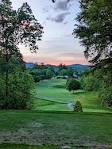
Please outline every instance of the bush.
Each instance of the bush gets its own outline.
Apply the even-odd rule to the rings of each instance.
[[[74,112],[83,112],[82,106],[80,102],[81,101],[76,101],[76,104],[74,106]]]
[[[81,88],[81,86],[80,82],[72,78],[70,79],[68,79],[66,85],[66,89],[70,91],[71,92],[72,90],[74,94],[74,90],[77,90]]]

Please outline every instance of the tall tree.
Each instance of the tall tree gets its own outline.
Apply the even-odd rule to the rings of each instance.
[[[77,23],[76,27],[73,32],[74,36],[79,38],[81,40],[81,44],[85,47],[85,51],[84,52],[86,57],[89,58],[90,62],[94,64],[95,64],[95,69],[100,70],[98,71],[99,75],[101,72],[101,76],[100,79],[102,77],[100,84],[102,83],[100,91],[100,98],[102,101],[106,106],[111,106],[112,108],[112,0],[80,0],[80,7],[81,11],[77,17],[78,25]]]
[[[86,48],[84,52],[86,57],[89,57],[90,62],[95,63],[97,63],[103,59],[105,59],[109,58],[112,62],[112,1],[110,0],[80,0],[80,7],[81,11],[77,17],[78,25],[77,23],[75,30],[74,28],[73,34],[81,40],[81,44]]]
[[[24,3],[21,8],[18,9],[18,11],[13,10],[10,0],[1,0],[0,7],[0,54],[5,56],[6,69],[5,70],[5,79],[6,89],[5,87],[6,93],[6,97],[8,97],[8,91],[9,85],[8,87],[9,75],[9,61],[13,55],[17,54],[15,53],[20,53],[18,46],[19,44],[23,44],[30,47],[31,52],[36,52],[36,51],[38,48],[37,44],[37,40],[40,40],[42,36],[43,31],[43,28],[38,22],[34,16],[30,7],[27,3]]]

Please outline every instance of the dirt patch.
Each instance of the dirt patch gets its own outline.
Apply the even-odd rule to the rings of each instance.
[[[83,138],[71,138],[67,137],[62,134],[58,134],[58,131],[57,133],[53,135],[50,133],[48,133],[44,130],[40,129],[42,126],[43,125],[36,122],[34,122],[31,124],[32,128],[21,128],[15,131],[4,131],[0,132],[0,144],[5,143],[23,144],[34,145],[46,145],[44,144],[51,145],[56,145],[61,146],[62,149],[70,149],[72,147],[76,147],[77,145],[77,148],[83,145],[83,149],[84,147],[85,146],[91,148],[94,146],[96,149],[96,147],[100,149],[111,148],[112,148],[112,146],[111,145],[107,145],[97,144],[94,140],[91,144],[89,138],[88,141]],[[83,141],[80,140],[84,139],[83,140]]]
[[[34,128],[38,128],[43,127],[43,124],[35,121],[31,123],[30,122],[29,127]]]

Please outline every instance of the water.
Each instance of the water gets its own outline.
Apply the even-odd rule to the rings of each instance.
[[[67,105],[67,107],[71,110],[75,109],[74,108],[74,104],[75,106],[74,102],[70,101]]]

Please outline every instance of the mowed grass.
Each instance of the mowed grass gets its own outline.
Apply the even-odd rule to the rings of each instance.
[[[59,149],[59,147],[51,146],[30,146],[32,145],[28,146],[30,145],[26,145],[12,144],[0,144],[0,149]]]
[[[66,88],[66,80],[64,79],[52,79],[50,80],[46,80],[41,82],[36,85],[35,90],[35,97],[33,101],[33,109],[38,110],[46,110],[63,111],[72,111],[72,109],[69,109],[68,104],[71,101],[75,103],[78,99],[81,102],[83,109],[84,112],[112,112],[112,110],[102,107],[101,102],[98,96],[98,93],[96,92],[86,92],[82,90],[79,90],[77,91],[73,94],[67,91]]]
[[[61,80],[53,79],[49,80],[43,81],[36,85],[35,90],[35,97],[33,100],[33,106],[32,110],[19,110],[21,111],[13,110],[0,110],[0,149],[58,149],[62,149],[67,148],[72,149],[103,148],[112,148],[112,115],[111,110],[102,107],[100,99],[98,97],[98,92],[86,92],[82,90],[75,91],[75,94],[69,93],[65,88],[66,80]],[[80,99],[83,109],[84,113],[79,113],[71,112],[74,110],[68,109],[67,104],[72,101],[75,102]]]
[[[100,147],[104,146],[108,148],[112,146],[112,115],[110,114],[96,113],[84,113],[62,112],[48,112],[28,111],[0,111],[0,143],[4,143],[25,144],[36,145],[40,145],[44,146],[37,149],[55,149],[54,145],[55,146],[59,146],[59,149],[62,149],[62,146],[68,146],[72,148],[83,146],[87,146],[95,148],[96,146],[100,146]],[[32,148],[30,149],[36,149],[36,147]],[[12,149],[15,147],[13,145]],[[49,144],[49,148],[47,147]],[[23,149],[25,149],[26,145]],[[19,149],[19,145],[18,148],[16,149]]]

